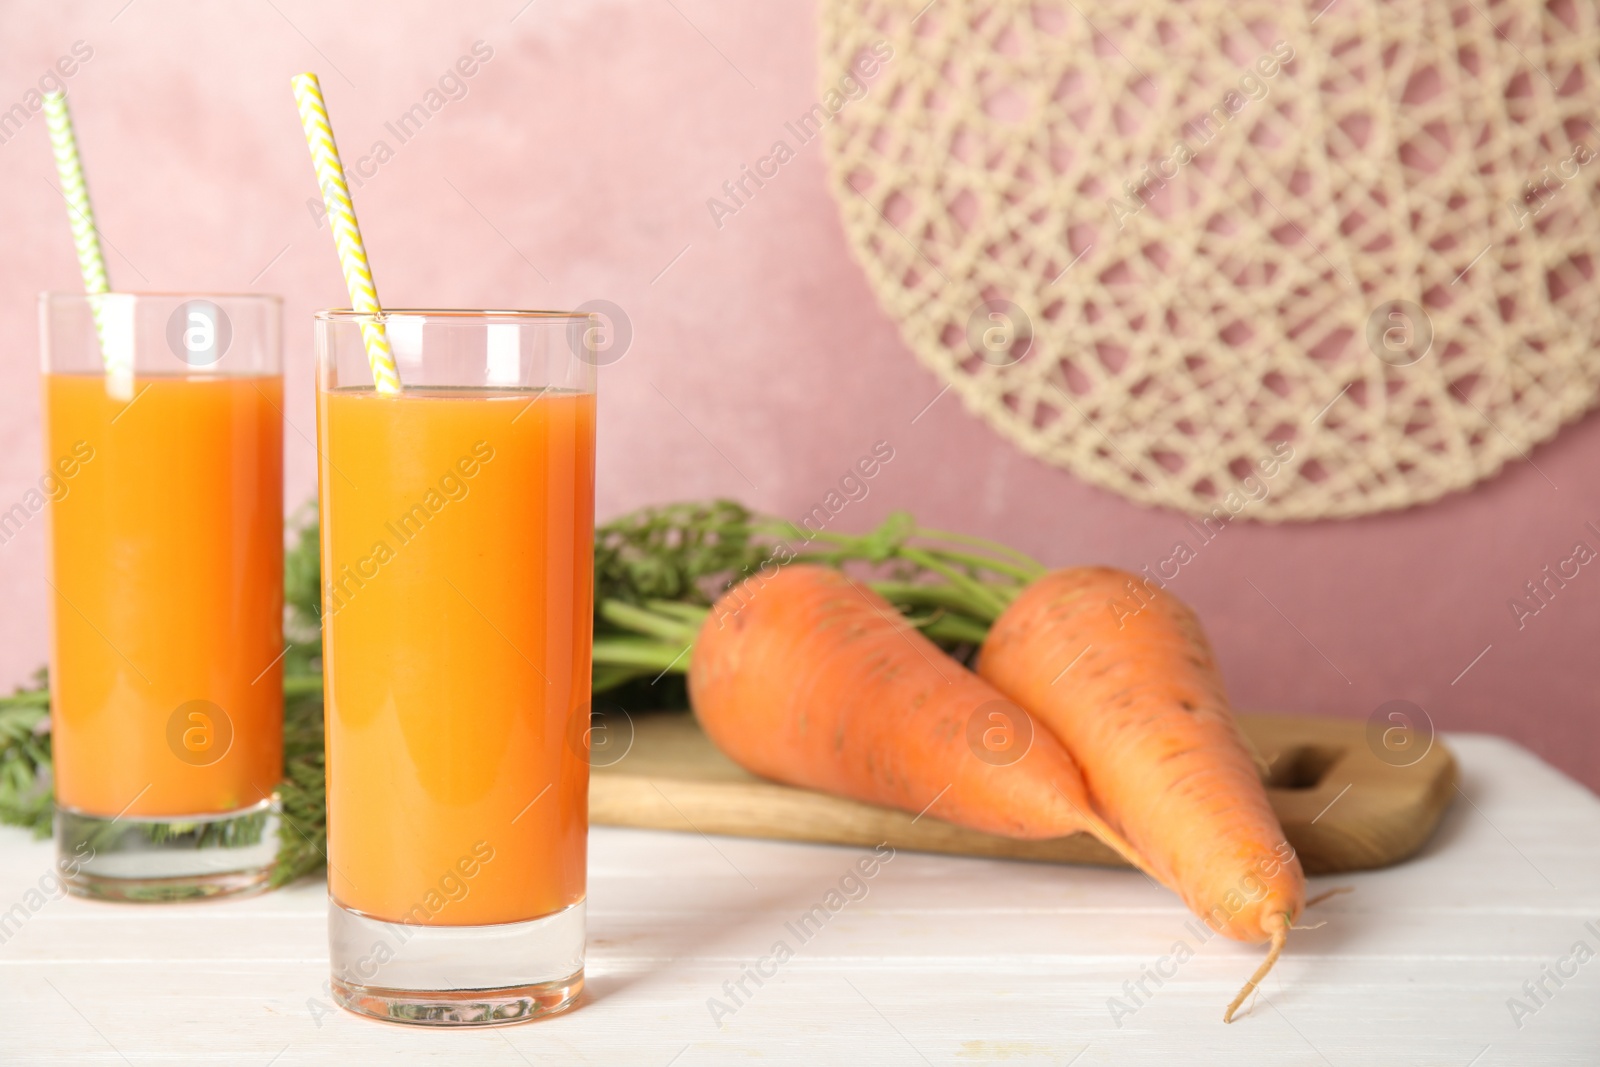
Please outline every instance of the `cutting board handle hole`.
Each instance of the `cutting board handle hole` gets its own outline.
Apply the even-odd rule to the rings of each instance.
[[[1266,784],[1269,788],[1283,790],[1309,790],[1319,786],[1333,765],[1344,755],[1345,749],[1341,747],[1308,744],[1281,750],[1272,762],[1270,771],[1266,778]]]

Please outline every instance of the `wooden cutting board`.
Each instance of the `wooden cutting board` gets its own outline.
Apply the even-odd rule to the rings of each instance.
[[[718,751],[689,713],[654,712],[614,721],[594,741],[589,818],[595,824],[863,846],[887,842],[895,849],[1123,867],[1120,857],[1085,833],[1049,840],[1021,841],[969,830],[942,821],[774,783],[749,774]],[[1240,725],[1263,759],[1271,801],[1308,874],[1322,874],[1384,867],[1410,857],[1429,838],[1453,796],[1457,773],[1454,758],[1436,737],[1421,757],[1402,767],[1400,757],[1380,758],[1381,740],[1369,744],[1368,724],[1360,720],[1277,715],[1240,715]]]

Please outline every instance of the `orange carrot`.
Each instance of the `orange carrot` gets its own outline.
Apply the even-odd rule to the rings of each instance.
[[[1108,568],[1086,567],[1056,571],[1029,585],[997,619],[983,645],[978,668],[982,677],[1039,718],[1060,740],[1081,769],[1093,804],[1145,859],[1141,865],[1179,892],[1187,906],[1215,929],[1238,941],[1271,941],[1269,957],[1224,1014],[1227,1022],[1275,961],[1304,905],[1304,875],[1266,796],[1252,758],[1231,713],[1212,652],[1193,611],[1168,593],[1127,573]]]
[[[721,750],[747,769],[771,779],[911,812],[927,812],[952,823],[1018,838],[1050,838],[1088,830],[1126,856],[1132,853],[1089,804],[1079,771],[1057,740],[970,671],[943,652],[872,591],[831,569],[793,564],[769,579],[753,579],[730,592],[710,613],[696,640],[689,676],[690,701],[701,724]],[[986,759],[971,740],[976,716],[979,737],[997,712],[1020,735],[1032,734],[1024,753]]]

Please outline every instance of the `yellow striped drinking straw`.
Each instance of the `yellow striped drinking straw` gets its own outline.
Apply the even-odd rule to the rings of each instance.
[[[293,76],[291,82],[304,131],[354,312],[381,317],[377,294],[317,76],[313,72]],[[398,395],[401,385],[382,318],[361,324],[362,334],[376,390],[379,394]]]
[[[67,203],[70,228],[108,380],[108,390],[113,396],[126,400],[132,398],[133,358],[131,329],[112,330],[110,320],[109,283],[68,106],[63,92],[50,92],[43,95],[43,106],[63,197]]]

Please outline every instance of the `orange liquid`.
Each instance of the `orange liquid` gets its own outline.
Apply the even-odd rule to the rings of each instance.
[[[582,901],[585,889],[588,765],[583,736],[588,726],[592,616],[594,395],[455,389],[379,397],[367,388],[319,394],[329,832],[329,892],[343,906],[384,920],[448,926],[525,921]]]
[[[60,805],[94,815],[172,816],[220,813],[255,805],[270,796],[282,773],[282,683],[278,659],[283,649],[282,377],[275,376],[136,379],[131,403],[107,396],[103,375],[47,373],[44,377],[45,457],[53,477],[50,543],[53,624],[50,673],[56,798]]]

